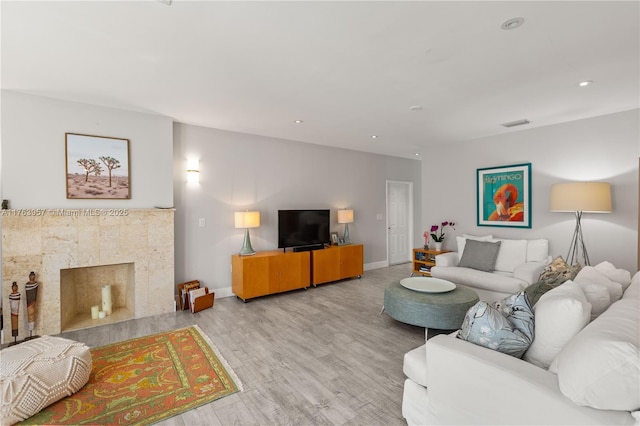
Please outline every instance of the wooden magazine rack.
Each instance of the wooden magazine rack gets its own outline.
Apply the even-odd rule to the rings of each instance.
[[[180,304],[180,308],[183,310],[191,310],[192,314],[198,312],[204,309],[211,308],[214,303],[215,292],[209,292],[208,288],[204,286],[205,294],[196,298],[193,303],[193,309],[191,306],[189,292],[201,288],[198,279],[184,283],[178,284],[178,293]]]

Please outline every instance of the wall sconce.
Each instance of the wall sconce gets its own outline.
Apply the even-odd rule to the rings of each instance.
[[[610,185],[609,183],[599,182],[570,182],[566,183],[552,184],[550,198],[550,212],[574,212],[576,217],[576,224],[574,232],[567,256],[567,262],[571,265],[578,256],[579,247],[582,251],[583,255],[584,266],[589,266],[590,262],[584,241],[581,226],[581,218],[583,212],[590,213],[608,213],[612,212]]]
[[[244,228],[245,230],[244,239],[242,248],[239,253],[241,256],[248,255],[252,255],[256,252],[252,249],[249,233],[249,228],[256,228],[260,226],[260,211],[245,211],[243,212],[235,212],[235,229]]]
[[[345,244],[350,244],[351,242],[349,233],[348,224],[354,222],[354,213],[352,209],[344,209],[342,210],[338,210],[338,224],[345,224],[345,229],[344,233],[343,240]]]
[[[199,160],[195,159],[191,159],[187,161],[187,183],[199,183],[200,174],[199,165]]]

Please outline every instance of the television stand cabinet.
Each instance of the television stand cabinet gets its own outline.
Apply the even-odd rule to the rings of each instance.
[[[250,256],[232,255],[232,290],[234,294],[245,302],[249,299],[261,296],[279,293],[302,288],[308,288],[310,284],[310,252],[283,252],[279,250],[258,252]]]
[[[336,281],[348,278],[361,277],[363,273],[363,244],[351,244],[339,246],[334,245],[321,250],[311,252],[311,264],[312,268],[311,275],[311,283],[314,285]]]
[[[339,280],[356,277],[360,278],[363,273],[363,244],[358,244],[338,246],[331,246],[321,250],[294,252],[284,252],[280,250],[264,251],[248,256],[232,255],[232,290],[234,294],[245,302],[249,299],[308,287]]]

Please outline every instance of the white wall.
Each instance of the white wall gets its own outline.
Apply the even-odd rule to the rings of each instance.
[[[377,213],[386,217],[386,179],[409,181],[414,182],[414,218],[420,219],[421,162],[417,161],[252,135],[231,132],[176,123],[174,129],[176,228],[176,282],[198,279],[211,288],[219,289],[231,286],[231,256],[241,249],[244,230],[234,229],[233,213],[244,209],[259,210],[261,214],[261,226],[250,231],[252,245],[255,250],[268,250],[277,248],[277,209],[332,209],[331,230],[343,233],[344,227],[336,223],[335,210],[346,207],[354,209],[355,221],[349,228],[352,241],[364,243],[365,264],[378,264],[386,262],[386,220],[376,220]],[[190,157],[199,159],[200,185],[186,184],[187,161]],[[205,218],[205,228],[198,226],[199,218]]]
[[[605,181],[611,183],[613,210],[611,214],[584,214],[582,221],[584,238],[592,265],[608,259],[618,267],[633,271],[637,271],[638,205],[638,160],[640,152],[639,110],[625,112],[550,126],[519,131],[499,136],[474,140],[461,144],[439,146],[431,151],[438,153],[439,161],[424,160],[422,225],[425,229],[444,220],[453,220],[458,224],[452,235],[461,233],[486,234],[509,238],[549,238],[551,245],[551,255],[565,257],[574,231],[575,219],[571,213],[549,213],[549,193],[552,184],[565,181]],[[532,229],[476,227],[476,169],[480,168],[532,162]],[[444,247],[456,250],[454,238],[448,238]],[[435,180],[433,185],[426,184]]]
[[[172,119],[167,117],[121,110],[30,95],[3,90],[1,94],[2,110],[2,162],[1,199],[10,199],[10,207],[14,209],[35,208],[100,208],[111,207],[136,208],[169,207],[173,205],[172,150]],[[65,132],[130,139],[131,200],[82,200],[66,199]]]

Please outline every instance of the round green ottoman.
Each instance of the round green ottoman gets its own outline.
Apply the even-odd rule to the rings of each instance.
[[[442,293],[424,293],[411,290],[404,287],[398,281],[389,285],[384,291],[384,310],[393,318],[401,322],[422,327],[446,330],[452,330],[460,328],[467,310],[479,301],[477,293],[469,288],[458,285],[453,291]]]

